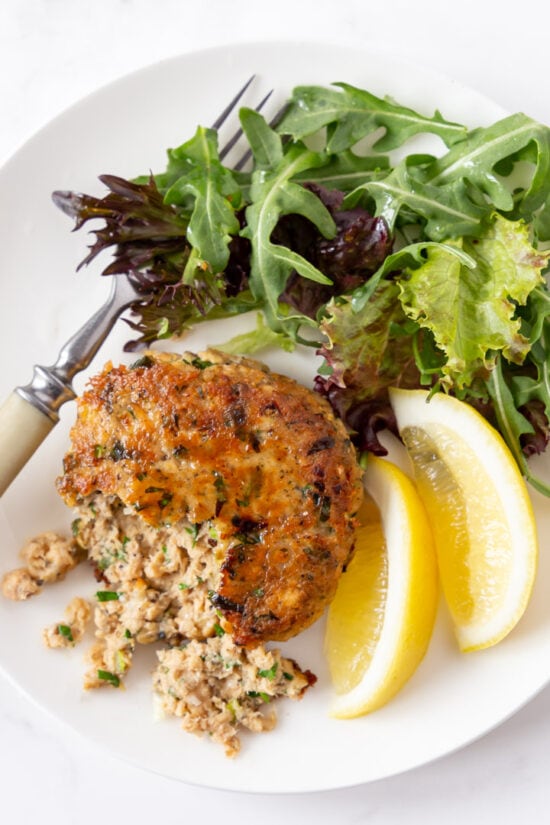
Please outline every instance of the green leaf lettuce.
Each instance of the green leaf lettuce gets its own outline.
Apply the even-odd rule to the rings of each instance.
[[[496,352],[501,352],[511,362],[521,364],[529,350],[529,340],[520,332],[521,320],[516,314],[516,304],[525,304],[530,293],[542,280],[541,271],[548,257],[531,247],[525,225],[495,215],[480,237],[474,240],[466,238],[452,242],[469,255],[475,265],[469,267],[443,247],[429,249],[425,264],[412,271],[407,271],[399,281],[400,299],[405,313],[423,327],[430,330],[438,347],[445,353],[446,361],[442,369],[442,381],[445,386],[460,389],[471,384],[477,375],[486,375],[494,367]]]

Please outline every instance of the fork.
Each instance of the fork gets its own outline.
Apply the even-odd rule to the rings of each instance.
[[[112,278],[111,290],[107,300],[62,347],[54,364],[50,366],[34,365],[31,383],[16,388],[0,408],[0,497],[2,495],[59,420],[59,411],[62,405],[76,397],[72,384],[74,377],[90,364],[120,316],[140,295],[127,278],[118,276]],[[254,79],[253,74],[222,111],[212,125],[213,129],[219,130],[233,112]],[[243,133],[239,127],[219,151],[220,159],[224,159],[237,144]],[[234,165],[235,169],[241,169],[248,159],[250,151],[246,151]],[[256,106],[257,112],[262,109],[273,92],[269,92]]]

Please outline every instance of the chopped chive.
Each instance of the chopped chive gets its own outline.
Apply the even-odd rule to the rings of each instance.
[[[113,686],[118,688],[120,685],[120,679],[117,675],[107,671],[99,669],[97,672],[97,677],[101,680],[106,681],[113,685]]]
[[[263,692],[253,691],[247,691],[247,696],[251,697],[252,698],[261,698],[265,703],[269,703],[271,701],[271,697],[267,693]]]
[[[96,597],[99,602],[104,602],[116,600],[120,599],[120,594],[115,591],[111,591],[105,590],[107,591],[100,591],[96,592]]]
[[[277,672],[278,667],[278,663],[276,661],[271,668],[266,670],[262,670],[258,669],[257,671],[257,675],[262,678],[266,678],[272,680],[275,676]]]
[[[322,501],[320,513],[320,521],[325,522],[329,520],[331,511],[331,498],[328,496],[323,496]]]
[[[214,479],[214,485],[215,489],[219,492],[223,491],[225,488],[225,481],[223,475],[217,471],[213,471]]]
[[[74,640],[70,626],[62,624],[59,624],[57,628],[59,634],[71,642],[74,642]]]
[[[199,370],[203,370],[211,366],[213,366],[213,362],[199,358],[200,357],[195,357],[191,362],[192,365]]]
[[[192,537],[193,545],[192,543],[193,548],[196,544],[199,530],[199,524],[197,523],[189,527],[184,528],[187,533]]]
[[[307,453],[308,456],[325,450],[330,449],[334,446],[334,438],[330,436],[326,436],[316,440],[309,449]]]
[[[216,636],[221,637],[225,635],[225,631],[221,626],[220,624],[216,622],[214,626],[214,629]]]

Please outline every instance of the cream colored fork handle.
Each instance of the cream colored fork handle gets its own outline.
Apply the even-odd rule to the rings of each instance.
[[[76,397],[72,384],[73,378],[90,364],[121,313],[136,299],[137,294],[126,277],[114,277],[112,281],[110,294],[106,301],[63,346],[54,365],[50,366],[34,365],[32,381],[27,385],[18,387],[0,408],[0,497],[59,419],[59,407]]]
[[[0,496],[1,496],[54,426],[55,422],[45,414],[41,412],[17,393],[13,392],[0,407]]]

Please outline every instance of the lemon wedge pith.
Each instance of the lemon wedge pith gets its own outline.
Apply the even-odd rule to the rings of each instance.
[[[433,530],[443,591],[452,616],[460,649],[464,651],[483,649],[497,643],[509,633],[523,615],[532,590],[537,564],[537,540],[535,519],[526,486],[513,457],[498,432],[473,408],[451,396],[439,392],[429,399],[428,392],[421,390],[391,390],[390,396],[400,434],[412,460],[418,489],[427,509]]]
[[[365,488],[376,504],[360,513],[361,524],[358,529],[355,554],[340,581],[337,592],[328,612],[325,648],[335,692],[330,715],[339,718],[352,718],[380,708],[399,691],[416,670],[426,651],[432,634],[437,604],[437,566],[431,531],[423,505],[410,479],[396,466],[382,459],[369,457],[365,478]]]

